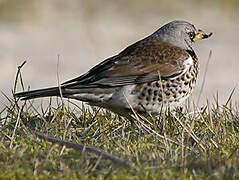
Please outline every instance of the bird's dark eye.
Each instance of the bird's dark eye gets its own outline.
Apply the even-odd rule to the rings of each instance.
[[[195,36],[195,32],[189,32],[188,34],[191,39],[193,39]]]

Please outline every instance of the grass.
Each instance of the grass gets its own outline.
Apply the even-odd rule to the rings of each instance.
[[[186,105],[183,109],[161,112],[158,116],[148,117],[140,117],[133,123],[126,119],[101,108],[87,106],[74,101],[56,99],[55,105],[50,97],[47,106],[35,105],[33,101],[21,102],[11,97],[6,97],[10,103],[0,113],[1,121],[0,126],[1,130],[0,143],[0,179],[116,179],[239,179],[239,104],[232,99],[232,93],[225,104],[218,104],[217,100],[202,107]],[[22,76],[19,67],[18,76]],[[20,82],[23,88],[22,77]]]

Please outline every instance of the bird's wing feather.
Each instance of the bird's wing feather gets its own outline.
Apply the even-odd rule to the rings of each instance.
[[[161,79],[175,78],[184,71],[185,67],[184,63],[190,56],[186,51],[169,43],[160,40],[156,38],[146,38],[146,39],[139,41],[132,45],[127,48],[117,55],[108,59],[107,59],[94,67],[85,74],[81,76],[61,84],[65,87],[70,88],[98,87],[109,86],[113,87],[140,83],[149,82]]]

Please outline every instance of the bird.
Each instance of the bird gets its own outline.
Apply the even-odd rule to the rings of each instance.
[[[59,96],[86,102],[90,105],[101,107],[108,109],[120,115],[125,116],[133,111],[140,113],[148,112],[151,113],[159,113],[162,106],[176,107],[181,105],[191,94],[196,84],[199,72],[199,60],[195,52],[192,47],[195,41],[209,38],[213,33],[206,34],[203,30],[198,29],[192,24],[183,20],[174,20],[164,25],[150,35],[134,43],[115,55],[104,60],[92,68],[87,72],[75,78],[65,82],[55,87],[46,88],[16,93],[14,96],[23,100],[27,100],[37,98],[53,96]]]

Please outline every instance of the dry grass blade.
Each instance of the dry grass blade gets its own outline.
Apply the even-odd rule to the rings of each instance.
[[[236,87],[234,87],[228,98],[226,103],[225,106],[227,106],[232,99],[232,97],[236,89]]]
[[[11,138],[10,145],[10,149],[12,149],[15,135],[17,127],[19,126],[20,122],[21,113],[23,108],[22,106],[21,110],[19,110],[17,118],[13,132]]]
[[[203,90],[205,85],[206,79],[206,75],[208,70],[210,59],[211,61],[212,54],[212,50],[210,50],[209,55],[206,66],[205,71],[203,77],[202,85],[200,89],[198,98],[197,103],[198,106]]]
[[[142,126],[143,124],[143,127],[147,128],[149,131],[150,132],[156,135],[156,137],[158,137],[166,141],[173,143],[177,145],[178,145],[180,144],[175,141],[166,137],[165,135],[161,135],[154,130],[149,126],[148,126],[144,123],[142,121],[138,120],[138,121]],[[140,117],[144,119],[146,118],[142,116],[141,116]]]
[[[195,133],[190,130],[188,130],[188,128],[182,123],[183,122],[179,120],[179,118],[174,116],[174,117],[186,131],[188,134],[189,132],[189,134],[194,140],[198,145],[199,143],[199,145],[205,152],[206,149],[202,143],[200,143],[200,141],[198,137],[194,134]]]
[[[14,90],[13,91],[15,94],[18,80],[18,76],[20,75],[20,79],[22,87],[25,87],[23,85],[23,81],[21,75],[21,69],[26,63],[26,61],[24,61],[19,67],[18,65],[18,70],[16,76],[14,84]]]

